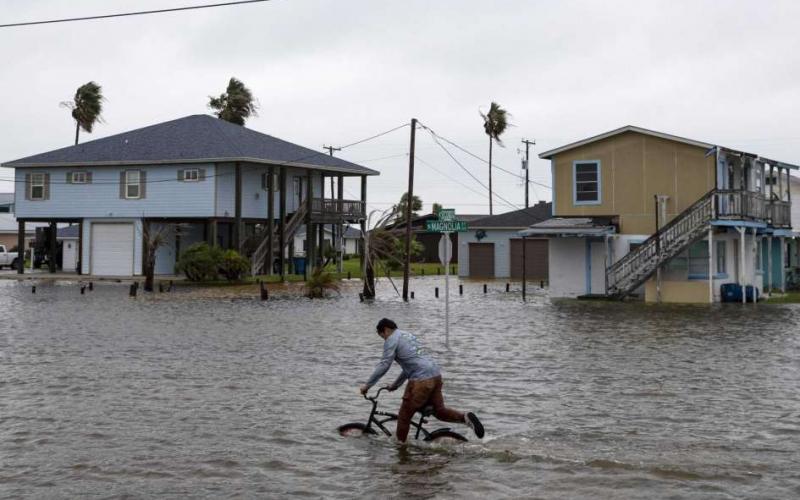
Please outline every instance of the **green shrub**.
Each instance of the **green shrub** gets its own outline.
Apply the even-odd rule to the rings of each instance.
[[[305,295],[309,298],[324,298],[328,291],[334,291],[338,292],[339,288],[338,284],[331,273],[323,272],[321,268],[317,268],[308,278],[305,285]]]
[[[250,272],[250,262],[244,257],[234,250],[227,250],[222,255],[218,267],[220,275],[221,273],[228,281],[240,281],[245,273]]]
[[[182,252],[176,266],[176,270],[185,274],[188,279],[192,281],[206,281],[218,279],[218,271],[219,265],[222,255],[222,250],[217,247],[212,247],[204,242],[200,242],[192,245]]]

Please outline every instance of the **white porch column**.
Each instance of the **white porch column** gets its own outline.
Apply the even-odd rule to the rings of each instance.
[[[771,292],[772,286],[772,276],[773,272],[772,257],[772,242],[773,238],[770,234],[767,238],[767,272],[765,278],[764,289],[765,287],[765,293]]]
[[[746,285],[745,281],[745,246],[746,228],[740,227],[736,227],[737,231],[739,232],[740,240],[740,247],[738,267],[739,269],[738,276],[739,280],[739,284],[742,289],[742,304],[746,303],[745,290]]]
[[[709,303],[713,304],[714,300],[713,280],[714,272],[713,263],[714,265],[713,242],[713,226],[710,226],[708,230],[708,252],[709,256],[708,267],[708,279]]]
[[[759,261],[758,257],[759,253],[758,245],[757,228],[753,227],[753,256],[752,260],[753,264],[753,270],[751,276],[751,283],[753,287],[753,292],[754,304],[756,301],[756,281],[759,269]]]

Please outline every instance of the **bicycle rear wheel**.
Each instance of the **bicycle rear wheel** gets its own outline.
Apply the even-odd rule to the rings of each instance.
[[[376,431],[370,427],[368,427],[363,423],[350,423],[340,426],[338,429],[339,435],[347,437],[353,436],[372,435],[376,434]]]
[[[448,429],[440,429],[432,432],[431,431],[430,435],[424,440],[428,442],[433,442],[441,444],[466,442],[469,440],[464,436]]]

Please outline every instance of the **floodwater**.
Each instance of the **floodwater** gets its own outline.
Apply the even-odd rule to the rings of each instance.
[[[800,498],[800,306],[784,305],[693,307],[648,306],[634,303],[552,302],[536,290],[526,304],[495,282],[485,296],[479,283],[466,283],[464,296],[452,298],[451,348],[444,347],[443,300],[432,298],[439,277],[413,281],[417,299],[404,305],[385,281],[375,303],[359,303],[355,285],[329,301],[284,297],[276,290],[268,303],[255,300],[256,288],[208,292],[193,290],[129,299],[126,286],[101,284],[82,296],[75,284],[39,285],[35,296],[27,283],[0,282],[0,498],[230,497],[239,498]],[[402,451],[386,437],[340,437],[335,430],[339,424],[366,419],[369,406],[357,393],[357,386],[369,375],[382,350],[373,326],[383,315],[395,319],[401,327],[419,333],[444,370],[446,402],[452,407],[477,411],[487,427],[487,438],[460,445],[414,445]],[[400,391],[381,398],[382,407],[394,411],[399,404]]]

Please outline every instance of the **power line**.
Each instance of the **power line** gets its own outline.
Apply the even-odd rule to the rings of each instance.
[[[428,130],[432,134],[468,155],[484,163],[489,164],[488,160],[485,159],[470,151],[450,140],[438,134],[428,127],[423,124],[419,125]],[[524,181],[524,177],[517,174],[492,163],[492,167],[515,177]],[[551,189],[551,187],[539,182],[528,180],[529,183],[541,186],[547,189]]]
[[[346,145],[339,147],[340,150],[354,146],[383,136],[395,131],[403,128],[409,126],[408,122],[398,126],[391,129],[369,137]]]
[[[437,138],[437,135],[430,129],[422,125],[422,127],[429,131],[431,135],[434,140],[450,157],[454,162],[472,178],[483,187],[488,190],[488,187],[479,180],[455,158],[455,157],[445,146],[441,144]],[[504,202],[509,206],[513,207],[519,210],[520,207],[512,203],[506,199],[495,193],[495,196],[499,199]]]
[[[143,11],[138,11],[123,13],[110,14],[57,19],[40,21],[34,21],[4,24],[0,25],[0,28],[20,27],[25,26],[71,22],[104,19],[133,16],[155,14],[183,11],[247,4],[267,2],[271,0],[240,0],[220,3],[181,7],[162,9]]]

